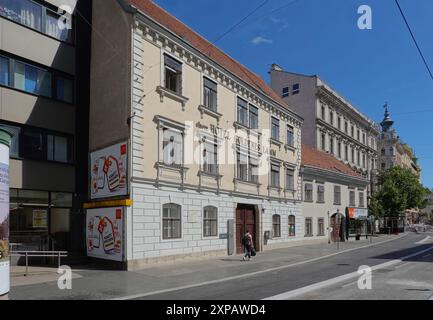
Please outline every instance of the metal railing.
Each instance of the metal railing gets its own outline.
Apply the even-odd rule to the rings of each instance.
[[[29,275],[28,274],[29,260],[30,257],[41,257],[45,258],[48,257],[52,257],[57,258],[59,268],[61,265],[61,258],[63,257],[67,257],[69,252],[65,251],[13,251],[15,252],[10,252],[10,256],[21,257],[25,256],[25,261],[26,271],[25,276]]]

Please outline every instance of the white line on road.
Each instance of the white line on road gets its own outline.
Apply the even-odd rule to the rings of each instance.
[[[360,249],[367,248],[386,243],[400,239],[408,235],[407,233],[399,237],[375,243],[355,248],[345,250],[341,251],[331,254],[291,264],[258,271],[240,275],[218,279],[194,284],[188,285],[172,288],[164,289],[156,291],[126,296],[110,299],[111,300],[126,300],[137,299],[145,297],[181,290],[208,285],[214,284],[251,277],[261,274],[280,270],[305,264],[321,260],[338,255],[349,252],[355,251]]]
[[[430,240],[431,236],[427,236],[426,238],[422,240],[415,243],[416,244],[423,244]]]
[[[301,288],[293,290],[278,295],[272,296],[262,300],[287,300],[307,293],[321,289],[343,282],[360,276],[357,271],[330,279],[314,284]],[[423,250],[404,257],[380,264],[372,267],[371,270],[373,271],[393,266],[400,263],[405,260],[418,256],[426,252],[433,250],[433,246]]]

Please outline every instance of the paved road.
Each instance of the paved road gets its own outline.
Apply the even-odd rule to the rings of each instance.
[[[309,286],[354,272],[362,265],[374,266],[390,262],[400,258],[410,256],[419,251],[426,251],[424,255],[409,257],[406,265],[397,269],[395,277],[386,278],[386,272],[379,270],[373,276],[375,292],[375,299],[388,299],[389,295],[386,285],[402,292],[396,298],[428,299],[431,287],[424,285],[425,291],[403,290],[409,283],[404,281],[413,281],[413,285],[430,278],[433,270],[433,261],[427,255],[433,252],[433,237],[421,243],[415,244],[426,238],[427,234],[414,234],[410,233],[402,237],[386,237],[375,239],[372,246],[369,241],[343,243],[339,249],[334,245],[319,244],[275,250],[262,253],[252,262],[240,262],[238,257],[216,258],[200,261],[155,266],[134,272],[92,270],[89,266],[74,272],[80,276],[74,280],[72,290],[58,290],[56,282],[45,283],[13,287],[10,295],[11,299],[140,299],[219,300],[262,299],[271,297]],[[331,283],[328,295],[328,288],[307,291],[293,298],[310,299],[338,299],[348,294],[356,300],[358,296],[356,284],[350,285],[354,279],[341,284]],[[416,276],[410,273],[411,268],[418,272]],[[400,271],[403,280],[398,282]]]

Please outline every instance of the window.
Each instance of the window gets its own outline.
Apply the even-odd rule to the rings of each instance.
[[[28,0],[0,0],[0,15],[5,17],[18,23],[39,31],[42,31],[42,6]]]
[[[354,137],[354,127],[352,124],[351,129],[351,136]]]
[[[318,185],[317,188],[317,202],[320,203],[324,203],[325,201],[325,187],[322,185]]]
[[[298,84],[294,84],[292,88],[293,90],[292,89],[292,94],[295,95],[300,93],[300,85]]]
[[[305,201],[310,202],[314,201],[313,200],[313,185],[311,184],[305,184],[304,188],[305,190]]]
[[[355,200],[355,191],[351,190],[349,193],[349,204],[350,206],[354,206],[356,205]]]
[[[346,144],[345,149],[345,160],[348,161],[348,147]]]
[[[363,154],[362,163],[363,168],[367,167],[366,166],[366,156],[367,155]]]
[[[279,188],[280,186],[280,166],[276,164],[271,164],[271,186],[274,187]]]
[[[289,96],[289,87],[283,87],[282,90],[282,98],[290,97]]]
[[[330,136],[329,139],[329,145],[330,153],[333,154],[334,154],[334,140],[332,136]]]
[[[306,218],[305,221],[305,236],[309,237],[313,236],[312,223],[312,218]]]
[[[252,129],[258,129],[258,108],[251,105],[249,107],[249,127]]]
[[[10,86],[16,89],[24,91],[35,95],[58,99],[66,102],[73,103],[73,80],[57,73],[53,71],[49,71],[17,60],[2,56],[0,56],[0,85]]]
[[[322,104],[321,109],[321,116],[322,120],[327,120],[325,119],[326,117],[325,112],[325,108]]]
[[[165,88],[182,95],[182,63],[165,54],[164,55],[164,60]]]
[[[259,162],[258,158],[250,157],[249,158],[249,181],[254,183],[258,183],[258,172]]]
[[[273,117],[272,116],[271,125],[271,138],[274,140],[279,141],[279,120]]]
[[[340,205],[341,203],[341,187],[339,186],[334,186],[334,205]]]
[[[381,163],[381,169],[384,170],[386,169],[386,164],[385,163]]]
[[[218,209],[212,206],[208,206],[204,208],[203,213],[203,236],[206,237],[216,237],[218,234],[218,213],[217,215]]]
[[[333,125],[334,123],[334,115],[333,111],[330,111],[329,118],[330,116],[330,124]]]
[[[64,77],[60,76],[55,76],[55,89],[56,95],[54,96],[58,99],[66,102],[73,103],[73,81]]]
[[[324,218],[318,218],[318,236],[323,236],[325,235]]]
[[[202,170],[205,172],[214,174],[218,173],[217,161],[218,151],[218,146],[216,142],[214,141],[209,141],[205,140],[203,143],[203,153]]]
[[[286,189],[289,190],[293,190],[295,189],[294,184],[294,170],[289,168],[287,168],[286,171]]]
[[[288,235],[289,237],[293,237],[296,236],[296,219],[294,215],[289,215],[288,220]]]
[[[349,122],[345,121],[345,132],[347,135],[348,131],[348,123]]]
[[[73,30],[66,28],[61,29],[60,30],[58,21],[62,17],[58,14],[48,9],[46,9],[45,20],[45,33],[50,36],[62,41],[67,42],[71,42],[72,40],[72,36],[71,31]]]
[[[28,0],[0,0],[0,15],[6,18],[33,29],[64,42],[72,42],[72,30],[67,28],[61,30],[58,24],[60,15],[48,8],[36,2]],[[71,21],[71,27],[74,25]]]
[[[164,204],[163,207],[163,239],[177,239],[181,238],[181,206],[176,204]]]
[[[389,152],[390,150],[390,155],[393,156],[394,154],[394,148],[392,147],[390,147]]]
[[[338,117],[337,120],[337,125],[339,130],[341,130],[341,117]]]
[[[341,142],[338,142],[337,146],[338,158],[340,158],[341,160],[342,156]]]
[[[62,137],[51,135],[47,135],[47,160],[61,162],[65,163],[68,162],[68,141],[66,137]]]
[[[49,134],[33,129],[22,128],[19,137],[19,156],[26,159],[41,160],[55,161],[57,162],[68,163],[72,162],[72,149],[73,151],[72,139],[68,139],[68,137]]]
[[[359,192],[359,207],[364,207],[364,192]]]
[[[181,132],[174,129],[164,128],[163,131],[163,163],[170,166],[182,166],[183,162],[182,160],[183,144],[183,136]]]
[[[321,149],[324,151],[326,151],[326,140],[325,142],[326,137],[324,133],[322,133],[321,136]]]
[[[292,146],[293,148],[294,144],[294,128],[290,126],[287,126],[287,144],[288,146]]]
[[[0,84],[4,85],[9,86],[9,59],[8,59],[4,57],[0,56]]]
[[[381,155],[384,156],[386,152],[385,148],[382,148],[381,151]]]
[[[357,140],[360,141],[360,131],[358,128],[357,133]]]
[[[237,101],[237,122],[246,127],[248,127],[248,107],[247,102],[242,99],[238,98]]]
[[[362,141],[364,145],[366,142],[366,136],[364,132],[363,134],[363,138]]]
[[[280,215],[275,214],[275,215],[272,216],[273,232],[273,238],[277,238],[281,237],[281,222]]]
[[[51,74],[45,70],[26,64],[16,61],[15,60],[14,71],[14,88],[22,90],[33,94],[51,97]]]
[[[217,84],[207,78],[203,78],[204,83],[203,81],[204,86],[203,90],[204,94],[204,106],[214,111],[217,111]]]
[[[237,154],[237,178],[243,181],[248,181],[248,155],[242,152],[238,151]]]
[[[353,147],[351,150],[351,162],[354,163],[355,163],[355,155]]]
[[[12,134],[12,138],[9,153],[12,158],[16,158],[19,157],[19,140],[21,128],[13,126],[6,125],[0,124],[0,128],[2,128],[6,130],[10,133]]]
[[[360,151],[357,151],[357,165],[360,166]]]

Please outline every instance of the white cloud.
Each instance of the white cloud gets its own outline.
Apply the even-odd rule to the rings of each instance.
[[[255,45],[264,44],[272,44],[273,42],[273,40],[265,38],[261,36],[258,36],[254,38],[251,41],[251,43]]]

